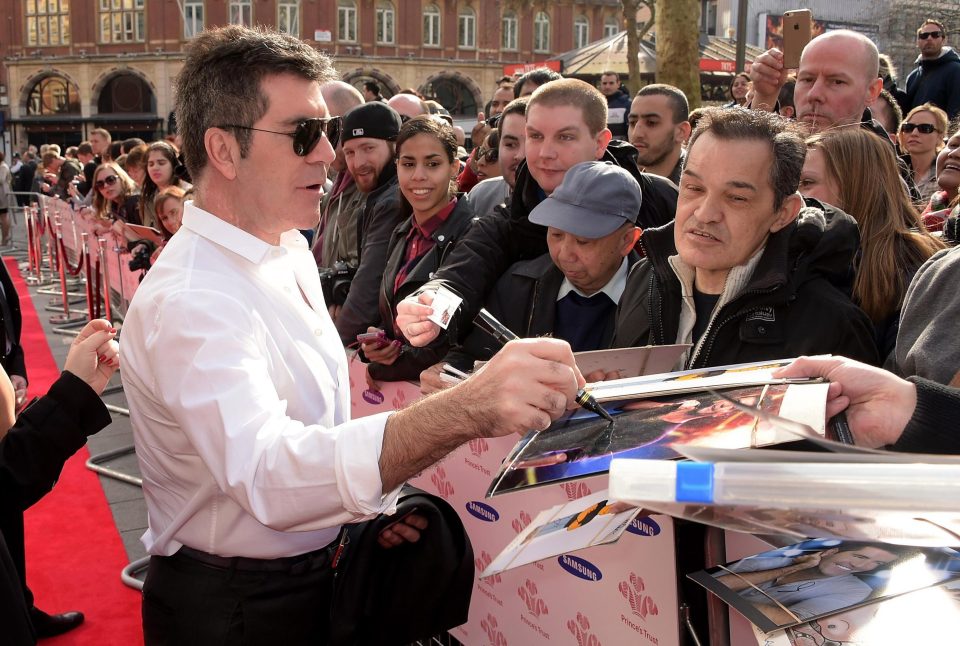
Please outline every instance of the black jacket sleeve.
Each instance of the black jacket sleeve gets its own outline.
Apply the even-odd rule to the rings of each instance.
[[[380,319],[379,302],[379,291],[387,258],[387,252],[392,233],[402,220],[400,205],[395,192],[392,197],[386,195],[374,205],[369,216],[365,220],[359,264],[344,305],[335,323],[343,344],[355,343],[357,334],[366,332],[368,327],[376,325]]]
[[[918,377],[911,377],[907,380],[916,385],[917,397],[917,405],[911,418],[897,442],[891,448],[896,451],[947,454],[960,454],[960,436],[956,432],[955,425],[960,413],[960,390]]]
[[[53,487],[66,460],[84,445],[85,439],[111,423],[111,416],[95,392],[83,381],[69,372],[64,372],[46,395],[25,409],[9,432],[0,443],[0,494],[4,506],[10,505],[25,509],[36,502]]]

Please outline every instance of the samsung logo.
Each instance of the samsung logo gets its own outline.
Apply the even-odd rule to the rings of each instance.
[[[373,405],[378,405],[383,403],[384,399],[384,395],[380,391],[368,389],[362,392],[362,398],[367,402]]]
[[[558,557],[558,564],[565,570],[571,574],[585,580],[594,581],[598,581],[602,579],[602,574],[598,568],[590,562],[578,557],[564,554]]]
[[[646,517],[640,517],[632,520],[627,527],[627,531],[637,535],[650,537],[658,535],[661,531],[660,527],[652,518]]]
[[[466,505],[466,509],[470,514],[479,519],[486,522],[495,522],[499,520],[499,513],[492,507],[484,503],[477,501],[469,501]]]

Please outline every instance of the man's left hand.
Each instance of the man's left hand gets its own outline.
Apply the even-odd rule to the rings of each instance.
[[[418,542],[421,532],[427,528],[428,522],[426,518],[415,513],[410,513],[409,515],[383,529],[378,536],[378,542],[383,548],[387,549],[401,545],[406,542]]]

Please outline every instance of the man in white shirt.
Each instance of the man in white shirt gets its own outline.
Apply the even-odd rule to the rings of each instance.
[[[292,37],[230,25],[195,37],[177,83],[177,115],[186,163],[195,182],[195,199],[185,209],[182,228],[140,286],[125,320],[123,336],[124,386],[130,407],[150,524],[143,540],[152,557],[144,589],[143,615],[146,644],[325,644],[340,526],[390,511],[401,483],[471,438],[546,427],[568,406],[582,382],[568,345],[554,340],[512,343],[498,360],[459,387],[395,413],[351,421],[346,357],[323,301],[316,265],[299,230],[317,226],[322,188],[339,134],[339,120],[329,118],[319,85],[337,75],[324,55]],[[414,514],[380,535],[382,544],[418,539],[426,524]],[[406,332],[419,333],[416,320]]]

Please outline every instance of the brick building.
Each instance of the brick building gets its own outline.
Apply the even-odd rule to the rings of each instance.
[[[296,36],[332,55],[344,79],[359,85],[368,78],[379,81],[387,97],[408,86],[438,100],[460,117],[476,115],[507,65],[537,62],[619,31],[623,23],[618,0],[461,0],[154,0],[0,0],[7,22],[6,33],[0,32],[0,56],[5,61],[0,76],[0,110],[3,114],[5,149],[21,149],[29,143],[56,142],[69,145],[79,142],[95,127],[105,127],[119,137],[140,136],[148,140],[166,131],[173,104],[172,82],[181,67],[183,46],[204,27],[233,23],[269,25]]]

